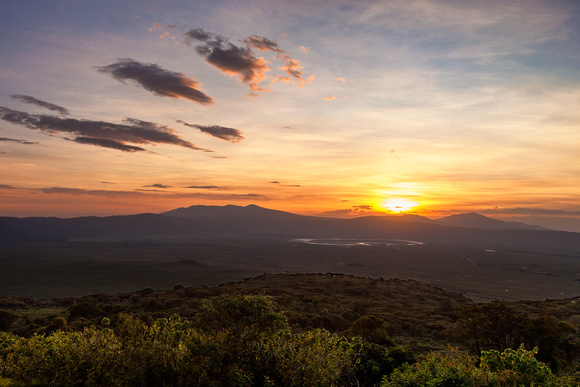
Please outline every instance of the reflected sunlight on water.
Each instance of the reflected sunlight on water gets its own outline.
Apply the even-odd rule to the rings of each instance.
[[[409,240],[391,239],[346,239],[340,238],[318,239],[299,238],[297,239],[293,239],[293,241],[302,243],[318,245],[339,246],[347,247],[356,246],[377,246],[381,245],[394,246],[403,246],[420,245],[425,244],[422,242]]]

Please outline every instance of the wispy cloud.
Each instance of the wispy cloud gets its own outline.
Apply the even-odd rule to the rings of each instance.
[[[326,101],[331,101],[336,99],[336,97],[334,96],[330,96],[326,97],[321,98]]]
[[[191,185],[193,186],[188,186],[183,188],[192,189],[206,189],[213,190],[211,189],[222,190],[226,190],[229,188],[222,186],[217,186],[205,185],[207,186]]]
[[[63,115],[68,115],[71,113],[66,108],[41,100],[31,96],[19,94],[14,94],[9,97],[15,100],[25,103],[38,106],[53,111],[57,112]]]
[[[77,143],[93,145],[103,147],[120,150],[126,152],[146,151],[145,149],[140,147],[123,144],[123,143],[115,140],[98,138],[84,137],[77,137],[72,140]]]
[[[187,77],[185,74],[164,69],[153,63],[142,63],[130,58],[124,58],[106,66],[97,67],[96,69],[101,73],[110,75],[119,81],[123,83],[128,80],[134,81],[145,89],[158,96],[176,98],[183,98],[204,105],[210,105],[214,103],[213,99],[198,89],[202,83]]]
[[[284,51],[279,48],[279,46],[276,42],[266,38],[254,35],[244,39],[244,41],[248,47],[252,47],[257,49],[261,51],[271,51],[280,53]]]
[[[73,140],[80,143],[95,145],[126,151],[139,151],[144,149],[137,147],[127,147],[125,143],[142,144],[172,144],[195,150],[211,151],[200,148],[176,135],[174,130],[166,126],[131,118],[126,118],[121,125],[104,121],[99,121],[44,115],[38,115],[14,110],[4,107],[0,107],[0,119],[35,130],[39,130],[50,134],[61,133],[72,134],[78,136]]]
[[[386,215],[388,212],[375,210],[372,205],[355,205],[350,208],[334,210],[323,212],[328,214],[345,215]]]
[[[42,193],[44,194],[59,195],[84,196],[91,196],[115,198],[125,197],[129,198],[136,197],[142,197],[176,199],[195,199],[212,200],[235,201],[253,200],[266,201],[271,200],[268,196],[252,193],[209,193],[199,192],[189,193],[169,192],[156,189],[148,190],[135,190],[131,191],[115,190],[99,190],[65,187],[50,187],[32,188],[18,187],[0,184],[0,190],[9,190],[7,191],[17,190]]]
[[[270,184],[275,184],[282,187],[301,187],[300,185],[296,184],[283,184],[279,181],[271,181]]]
[[[192,124],[185,122],[181,120],[176,120],[177,122],[182,124],[186,126],[198,129],[202,132],[210,135],[217,138],[233,143],[239,142],[244,139],[241,131],[237,129],[231,128],[215,125],[208,125]]]
[[[13,139],[4,137],[0,137],[0,142],[4,141],[5,142],[16,142],[22,144],[28,145],[39,144],[38,142],[33,142],[25,140],[19,139]]]
[[[146,185],[143,187],[150,187],[164,189],[173,188],[172,186],[156,183],[157,184]]]

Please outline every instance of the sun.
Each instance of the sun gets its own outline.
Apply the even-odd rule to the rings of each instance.
[[[383,202],[382,207],[393,213],[401,213],[408,212],[412,210],[420,204],[417,202],[405,199],[399,198],[392,199],[388,199]]]

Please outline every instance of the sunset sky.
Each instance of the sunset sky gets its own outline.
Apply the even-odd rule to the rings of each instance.
[[[308,215],[347,216],[408,211],[431,217],[474,211],[491,216],[536,215],[580,216],[580,1],[449,1],[439,0],[213,1],[25,0],[0,2],[0,216],[84,216],[159,212],[192,205],[256,205]]]

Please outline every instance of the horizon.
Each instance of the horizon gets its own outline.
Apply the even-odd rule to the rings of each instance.
[[[454,214],[436,217],[430,217],[407,211],[397,212],[380,212],[376,211],[359,214],[322,214],[316,215],[295,213],[290,211],[284,211],[251,203],[247,205],[226,204],[222,205],[204,205],[196,204],[189,206],[170,209],[159,212],[151,213],[161,215],[167,212],[195,207],[217,207],[221,208],[228,207],[236,207],[240,208],[255,207],[268,210],[279,211],[293,214],[317,217],[323,217],[331,219],[350,219],[374,216],[405,217],[409,215],[421,217],[432,221],[436,221],[455,216],[462,216],[475,214],[493,220],[509,222],[523,223],[532,226],[540,226],[549,230],[558,231],[576,232],[580,233],[580,220],[575,218],[543,217],[497,217],[489,216],[475,212],[456,213]],[[92,214],[66,217],[55,216],[61,219],[69,219],[87,217],[129,216],[143,214],[152,212],[142,212],[138,213],[120,214],[96,215]],[[29,218],[27,217],[16,217],[19,218]],[[34,218],[38,216],[28,216]],[[4,216],[0,213],[0,217]]]
[[[578,138],[580,87],[580,3],[568,0],[548,2],[409,1],[311,2],[255,1],[213,3],[170,1],[159,7],[140,0],[132,3],[46,0],[26,2],[6,2],[0,5],[0,41],[4,51],[0,63],[0,216],[54,216],[63,218],[158,213],[192,205],[255,205],[297,214],[330,217],[356,217],[369,215],[412,214],[436,219],[454,214],[474,212],[494,219],[545,222],[580,231],[580,196]]]

